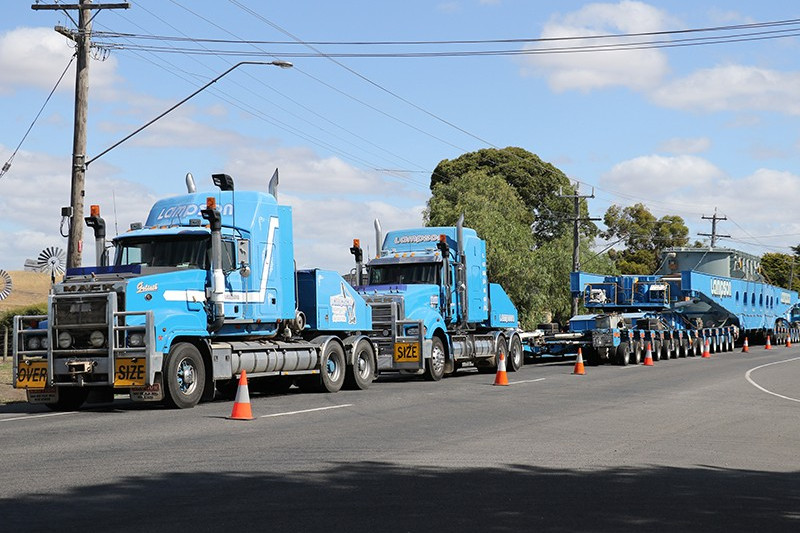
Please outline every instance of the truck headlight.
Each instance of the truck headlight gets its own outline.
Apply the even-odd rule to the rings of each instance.
[[[413,327],[408,327],[406,330],[406,335],[409,336],[415,336],[419,335],[419,326],[411,326]]]
[[[43,337],[41,340],[41,347],[43,350],[47,350],[49,347],[49,342],[48,337]]]
[[[71,335],[67,332],[61,332],[58,336],[58,346],[62,349],[66,349],[70,347],[73,343],[73,339]]]
[[[26,344],[28,350],[37,350],[39,349],[41,345],[41,341],[40,337],[36,336],[33,336],[28,338]]]
[[[96,348],[99,348],[103,346],[105,342],[105,335],[100,330],[95,330],[90,334],[89,341],[92,346]]]
[[[143,334],[139,333],[133,333],[128,336],[128,343],[130,347],[140,347],[144,345],[144,338]]]

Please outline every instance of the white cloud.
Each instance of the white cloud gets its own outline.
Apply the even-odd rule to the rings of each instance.
[[[524,71],[544,74],[553,90],[560,92],[575,89],[584,91],[613,86],[624,86],[639,90],[651,88],[660,82],[669,69],[665,54],[657,50],[631,50],[608,52],[586,52],[559,54],[533,55],[526,56]],[[671,24],[675,24],[666,12],[644,3],[630,0],[623,0],[616,4],[600,3],[589,4],[577,11],[563,16],[555,16],[546,24],[541,34],[541,38],[549,38],[647,32],[664,30]],[[528,48],[617,44],[625,41],[618,39],[586,39],[582,40],[536,45]]]
[[[60,207],[70,205],[70,158],[23,151],[17,154],[10,170],[0,181],[0,212],[7,214],[0,221],[0,268],[8,270],[21,270],[26,258],[35,258],[45,246],[56,246],[66,250],[66,239],[61,236],[61,218]],[[114,170],[100,162],[91,166],[86,176],[84,206],[87,213],[90,205],[97,204],[101,206],[101,212],[106,221],[108,237],[114,237],[116,225],[121,233],[128,229],[130,222],[143,221],[155,198],[147,188],[140,184],[108,177]],[[84,228],[84,256],[89,262],[93,256],[93,238],[90,230]],[[9,153],[5,147],[0,146],[0,158],[5,160]]]
[[[451,13],[456,13],[460,11],[462,6],[457,2],[445,2],[437,5],[437,9],[441,12],[450,14]]]
[[[721,178],[723,174],[716,166],[704,159],[695,156],[687,155],[668,157],[657,155],[651,155],[639,157],[619,163],[601,177],[601,184],[610,189],[639,197],[647,198],[667,194],[674,195],[679,189],[690,188],[698,190],[709,187],[713,180]]]
[[[390,230],[422,225],[423,204],[402,207],[378,200],[358,201],[344,195],[328,199],[310,199],[306,197],[287,195],[281,198],[281,202],[292,206],[294,226],[295,256],[299,268],[315,267],[336,270],[342,273],[348,272],[354,265],[353,258],[349,251],[353,238],[359,238],[365,253],[365,260],[375,255],[374,220],[379,219],[384,233]]]
[[[757,67],[738,65],[727,65],[699,70],[684,78],[673,81],[659,88],[652,93],[653,102],[666,107],[688,110],[711,111],[775,111],[796,115],[800,114],[800,72],[781,72]]]
[[[60,75],[64,70],[74,52],[73,43],[50,28],[34,27],[22,27],[0,34],[0,77],[0,94],[9,93],[19,89],[33,87],[49,90],[55,85]],[[110,57],[103,61],[91,60],[89,68],[90,76],[90,89],[93,95],[107,98],[111,96],[109,90],[116,79],[116,58]],[[74,91],[75,61],[59,86],[60,91]]]
[[[659,146],[659,151],[669,152],[675,154],[693,154],[705,152],[711,148],[711,140],[706,137],[699,137],[697,138],[673,138],[663,141]]]

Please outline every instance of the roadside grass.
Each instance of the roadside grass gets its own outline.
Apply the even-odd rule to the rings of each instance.
[[[4,404],[18,402],[26,401],[26,395],[24,390],[14,389],[12,383],[12,362],[10,357],[5,361],[0,360],[0,404]]]

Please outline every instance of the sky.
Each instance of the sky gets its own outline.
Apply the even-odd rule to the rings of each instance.
[[[718,233],[731,236],[718,244],[755,253],[786,252],[800,241],[795,205],[800,197],[800,39],[796,25],[732,31],[672,33],[616,40],[585,37],[725,27],[800,18],[797,2],[728,0],[682,1],[407,0],[402,2],[295,0],[133,0],[129,9],[101,10],[93,20],[94,55],[89,70],[88,158],[92,158],[240,61],[291,61],[294,68],[244,64],[126,142],[91,163],[86,172],[85,205],[99,204],[111,237],[144,220],[154,200],[185,192],[184,175],[191,171],[201,190],[210,186],[210,174],[224,172],[234,177],[237,189],[264,189],[276,167],[280,173],[279,202],[293,206],[296,265],[347,271],[354,265],[348,248],[357,237],[370,255],[374,253],[373,221],[378,218],[384,231],[422,225],[432,171],[440,161],[483,148],[520,146],[558,167],[589,196],[590,215],[601,218],[610,205],[645,204],[655,216],[680,215],[689,227],[692,240],[711,230],[707,217],[719,212]],[[17,270],[47,247],[65,248],[60,207],[69,205],[74,95],[74,47],[53,26],[75,27],[64,11],[31,10],[32,1],[4,0],[0,30],[0,166],[13,156],[10,168],[0,180],[0,269]],[[654,41],[671,46],[633,46],[626,50],[586,50],[587,46]],[[94,263],[93,236],[85,228],[83,265]],[[65,68],[67,73],[38,117],[39,112]],[[676,46],[691,38],[705,38],[704,45]],[[582,48],[579,52],[540,53],[552,48]],[[761,31],[759,40],[732,37]],[[567,37],[584,39],[535,41]]]

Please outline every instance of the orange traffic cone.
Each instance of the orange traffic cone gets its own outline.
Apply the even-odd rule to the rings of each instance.
[[[240,376],[239,383],[231,415],[228,419],[239,420],[253,420],[247,382],[246,371],[243,370]]]
[[[653,360],[652,356],[651,343],[648,342],[645,356],[644,361],[644,366],[654,366]]]
[[[789,348],[792,347],[791,336],[792,335],[787,334],[786,339],[785,347]]]
[[[766,340],[765,349],[768,350],[772,349],[772,348],[769,335],[767,335]]]
[[[742,349],[743,354],[744,353],[748,353],[749,351],[749,346],[748,339],[749,338],[745,337]]]
[[[585,375],[585,370],[581,347],[579,347],[578,350],[576,362],[574,367],[573,374],[580,375]]]
[[[499,360],[497,369],[496,378],[494,384],[495,385],[505,386],[509,385],[506,368],[505,357],[504,353],[502,351],[499,356]]]
[[[710,348],[709,339],[707,338],[705,339],[704,350],[701,357],[706,358],[710,358],[711,354],[710,353]]]

